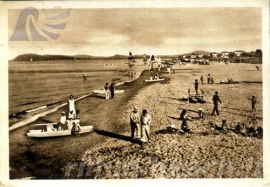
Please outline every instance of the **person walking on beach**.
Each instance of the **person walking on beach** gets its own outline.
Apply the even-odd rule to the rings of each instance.
[[[107,101],[110,97],[110,92],[108,83],[106,83],[104,87],[105,93],[105,97]]]
[[[152,119],[150,115],[148,114],[147,110],[144,109],[142,112],[141,120],[142,136],[141,141],[144,142],[148,142],[150,139],[150,126]]]
[[[257,102],[256,99],[255,95],[252,95],[251,104],[252,108],[252,112],[256,111],[256,107],[255,106]]]
[[[200,78],[202,84],[204,84],[204,77],[202,75]]]
[[[87,75],[85,74],[83,74],[83,81],[84,83],[87,79]]]
[[[210,84],[211,82],[211,76],[212,75],[208,74],[207,79],[207,83]]]
[[[116,84],[112,83],[111,83],[109,88],[110,90],[110,98],[113,99],[114,98],[115,86],[114,85]]]
[[[219,116],[218,103],[222,103],[218,95],[218,91],[215,91],[215,94],[212,99],[214,106],[212,113],[213,116],[216,111],[217,116],[218,114]]]
[[[75,100],[73,95],[70,95],[68,101],[69,114],[72,110],[75,116],[76,116],[75,104]]]
[[[134,107],[134,108],[130,115],[130,119],[131,133],[131,138],[138,138],[140,139],[141,137],[141,133],[140,120],[140,116],[138,112],[138,108],[136,107]],[[136,137],[135,136],[136,133]]]
[[[198,94],[198,85],[199,87],[198,79],[195,79],[195,83],[194,83],[196,94],[197,96]]]

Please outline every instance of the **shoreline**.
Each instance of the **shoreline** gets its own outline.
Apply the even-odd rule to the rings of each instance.
[[[51,157],[53,154],[58,163],[60,159],[63,167],[68,161],[68,160],[72,161],[77,159],[79,155],[83,153],[87,147],[94,146],[98,143],[104,141],[106,137],[93,132],[83,135],[73,142],[75,137],[61,137],[53,139],[42,139],[42,140],[25,137],[24,132],[29,128],[31,124],[48,121],[54,121],[54,119],[58,119],[62,110],[67,107],[61,105],[56,111],[45,116],[27,125],[14,130],[15,131],[10,131],[10,140],[16,137],[19,139],[25,139],[19,143],[14,141],[10,141],[10,145],[11,149],[10,154],[11,156],[10,160],[12,161],[10,164],[11,168],[13,168],[16,161],[20,160],[20,162],[24,163],[29,167],[34,169],[36,167],[40,164],[40,160],[38,158],[47,157]],[[96,119],[94,123],[90,116],[95,119],[95,111],[100,110],[105,112],[109,110],[107,106],[109,101],[111,105],[113,102],[119,106],[126,105],[129,100],[136,94],[138,87],[134,87],[131,91],[129,90],[122,94],[117,94],[115,99],[106,101],[104,97],[98,94],[90,96],[76,102],[76,108],[80,109],[81,113],[81,125],[94,125],[96,130],[101,129],[113,131],[117,133],[122,130],[126,125],[116,122],[110,125],[109,119],[105,120],[101,120],[103,124],[98,124],[99,119]],[[62,152],[71,152],[73,156],[65,159],[61,160],[62,154],[56,153],[41,153],[42,147],[49,147],[58,145],[63,144],[58,141],[62,139],[72,145],[72,148],[66,148],[69,146],[65,145],[61,148]],[[117,86],[117,88],[126,90],[132,87],[132,85],[137,84],[143,88],[143,87],[148,85],[139,84],[143,82],[144,76],[147,76],[147,71],[143,71],[136,79],[127,82]],[[42,173],[38,174],[37,178],[61,178],[63,173],[59,171],[59,165],[57,165],[56,171],[52,172],[45,177]],[[11,169],[11,178],[21,178],[29,176],[33,176],[33,174],[25,176]],[[21,147],[22,144],[24,150],[18,151],[21,152],[17,155],[16,147],[17,148]],[[82,148],[77,148],[76,144],[80,144],[77,142],[84,144]],[[25,157],[25,154],[27,154],[26,161],[23,161],[19,158]],[[44,141],[45,146],[40,145],[40,141]],[[48,167],[54,168],[54,166],[48,163]],[[106,115],[110,117],[115,114],[111,113]],[[89,104],[93,106],[89,109]],[[35,155],[36,159],[30,155]],[[33,163],[28,163],[27,159],[28,160]],[[93,138],[93,141],[89,140]],[[88,140],[91,143],[87,143]],[[64,150],[62,149],[70,149],[68,150]],[[50,177],[51,173],[53,176]],[[103,119],[107,118],[105,116]]]
[[[43,112],[35,114],[31,117],[31,119],[27,119],[22,121],[16,122],[12,124],[9,124],[9,131],[11,131],[34,122],[38,120],[38,119],[54,112],[67,105],[66,100],[61,100],[63,101],[57,101],[40,106],[32,108],[31,108],[21,111],[11,114],[9,114],[9,120],[12,119],[21,118],[29,113],[30,114],[33,112],[40,111],[38,110],[42,111]],[[134,81],[140,78],[144,71],[148,71],[145,69],[138,69],[136,72],[135,76],[136,77],[131,80],[125,80],[121,82],[116,83],[115,87],[118,87],[125,84],[125,83],[129,83]],[[93,91],[92,92],[88,94],[78,95],[75,101],[78,101],[87,97],[90,97],[95,94]],[[47,109],[44,111],[41,110]],[[138,76],[136,75],[139,74]]]

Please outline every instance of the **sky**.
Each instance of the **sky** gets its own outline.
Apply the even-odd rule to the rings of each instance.
[[[227,8],[223,7],[215,8],[151,8],[95,9],[71,9],[69,16],[60,19],[49,19],[66,11],[67,10],[54,8],[56,9],[37,9],[38,18],[30,13],[22,19],[21,9],[9,10],[8,30],[10,39],[9,44],[9,59],[12,59],[18,55],[27,53],[72,55],[83,54],[98,56],[110,56],[116,54],[128,55],[130,50],[134,54],[144,54],[167,55],[183,54],[197,50],[212,52],[233,51],[237,50],[252,51],[262,48],[262,17],[260,8]],[[22,23],[24,29],[28,36],[27,41],[16,41],[12,40],[12,36],[17,30],[16,24]],[[43,41],[34,41],[29,28],[31,22],[36,29],[47,40]],[[46,26],[66,23],[65,28],[57,29]],[[45,31],[59,34],[58,38],[51,38]]]

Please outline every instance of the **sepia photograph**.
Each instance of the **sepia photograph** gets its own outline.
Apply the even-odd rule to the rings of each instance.
[[[72,1],[58,2],[9,2],[5,10],[7,46],[6,51],[7,99],[6,118],[7,148],[8,181],[26,180],[30,181],[58,179],[62,181],[69,179],[77,180],[88,179],[140,179],[198,179],[233,179],[246,179],[263,180],[268,175],[265,166],[269,140],[265,139],[268,119],[264,118],[269,98],[268,78],[263,71],[269,71],[268,40],[263,33],[270,31],[265,25],[265,7],[268,12],[268,3],[215,6],[202,3],[196,6],[183,6],[179,4],[150,5],[146,3],[138,4],[113,2],[76,4],[72,5]]]

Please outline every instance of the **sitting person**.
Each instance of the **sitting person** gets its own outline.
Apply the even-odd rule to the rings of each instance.
[[[60,131],[61,129],[65,129],[66,125],[65,127],[67,119],[65,112],[63,112],[62,111],[61,116],[59,123],[59,127]]]
[[[215,128],[217,130],[227,130],[227,128],[226,119],[224,119],[223,118],[222,123],[221,127],[220,127],[216,125]]]
[[[71,110],[68,115],[68,119],[75,119],[76,115],[74,111],[72,110]]]
[[[155,80],[159,79],[159,74],[157,72],[154,78]]]
[[[46,126],[47,132],[57,131],[53,126],[53,124],[49,124]]]
[[[183,109],[181,113],[180,114],[180,120],[182,120],[181,126],[181,130],[183,130],[185,132],[190,132],[190,129],[188,127],[187,120],[189,119],[186,114],[186,109]]]
[[[262,139],[263,137],[263,128],[262,127],[258,127],[254,132],[256,137]]]
[[[189,133],[190,131],[189,127],[188,126],[187,120],[183,120],[181,126],[181,130],[183,130],[185,132]]]

